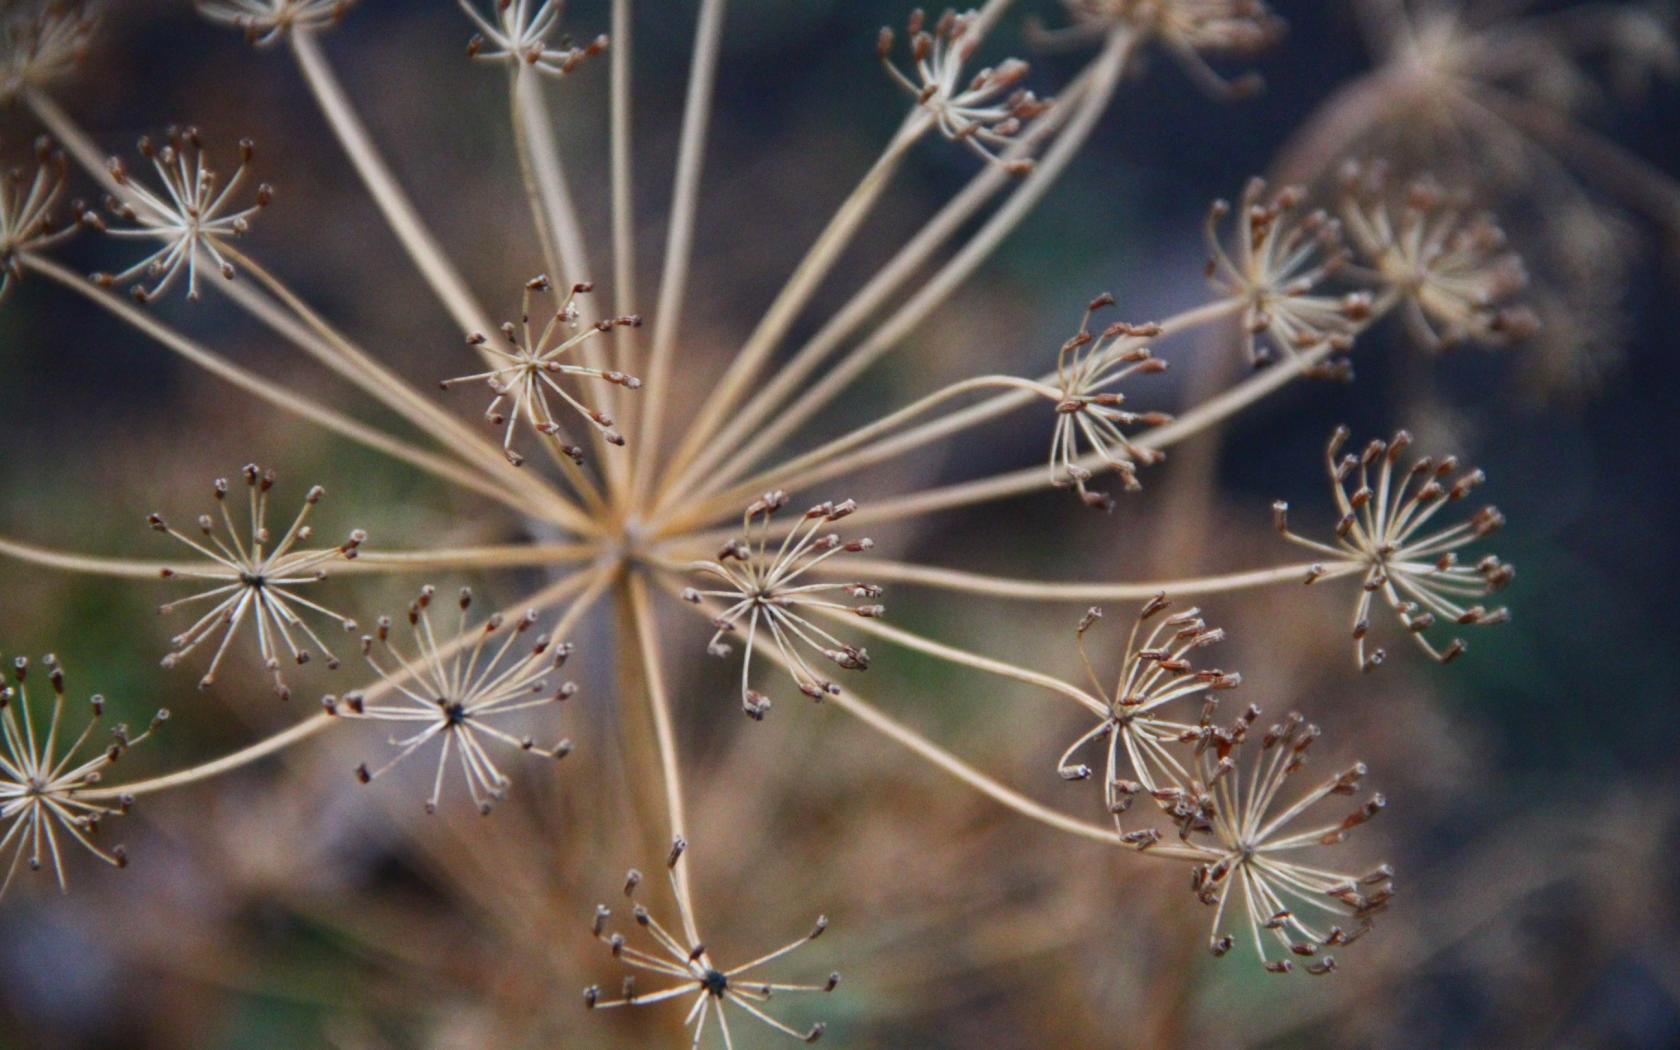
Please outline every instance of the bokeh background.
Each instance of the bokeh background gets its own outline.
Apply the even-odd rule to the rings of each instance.
[[[1321,446],[1338,422],[1362,440],[1400,426],[1483,467],[1510,524],[1491,547],[1517,566],[1511,625],[1473,633],[1464,659],[1440,669],[1391,636],[1389,665],[1360,676],[1346,640],[1347,591],[1281,589],[1201,603],[1232,635],[1217,657],[1270,714],[1298,707],[1326,728],[1324,762],[1363,756],[1391,804],[1355,849],[1400,869],[1397,903],[1330,980],[1276,979],[1244,959],[1212,960],[1183,868],[1063,840],[996,807],[830,711],[787,704],[761,726],[738,717],[727,667],[687,634],[680,718],[702,843],[693,860],[708,925],[743,952],[793,936],[820,910],[835,924],[799,965],[846,973],[842,991],[791,1016],[827,1018],[833,1044],[852,1047],[1663,1047],[1680,1045],[1674,643],[1680,635],[1680,437],[1673,228],[1626,211],[1626,283],[1580,322],[1603,329],[1584,381],[1534,382],[1549,366],[1532,351],[1463,348],[1433,360],[1387,332],[1360,345],[1353,384],[1299,383],[1158,469],[1108,517],[1054,492],[946,516],[881,537],[898,554],[957,567],[1121,580],[1180,576],[1297,560],[1271,530],[1269,503],[1282,496],[1308,526],[1331,521]],[[376,732],[322,740],[200,790],[148,798],[119,829],[136,863],[121,873],[75,857],[68,896],[44,877],[19,880],[0,907],[0,1045],[22,1047],[404,1048],[677,1045],[671,1010],[586,1015],[580,989],[619,977],[586,923],[629,865],[654,866],[624,831],[624,770],[585,752],[611,739],[611,623],[579,637],[582,697],[564,719],[581,752],[558,767],[518,768],[514,798],[487,820],[461,806],[423,815],[424,773],[360,788],[349,771],[383,745]],[[184,521],[208,508],[210,481],[254,460],[282,472],[281,512],[313,482],[327,486],[319,533],[361,527],[389,547],[515,540],[522,525],[232,392],[61,289],[31,278],[0,303],[0,532],[80,550],[156,559],[174,554],[143,522],[153,509]],[[1209,201],[1272,169],[1294,130],[1371,61],[1351,11],[1337,0],[1285,0],[1288,36],[1257,60],[1267,91],[1236,103],[1208,98],[1162,53],[1129,78],[1080,160],[974,280],[824,421],[840,427],[963,373],[1042,370],[1093,294],[1112,290],[1127,318],[1153,318],[1204,300],[1202,223]],[[382,225],[286,57],[203,23],[186,0],[111,2],[91,55],[58,96],[112,154],[170,123],[195,123],[226,167],[238,136],[258,140],[258,174],[280,190],[245,245],[326,314],[419,384],[468,370],[459,339]],[[908,12],[877,0],[739,0],[731,5],[683,348],[685,382],[700,390],[901,118],[905,101],[875,63],[875,32]],[[502,76],[466,60],[467,20],[446,0],[360,0],[324,45],[406,186],[496,316],[513,312],[519,283],[540,268],[512,153]],[[135,723],[161,703],[175,712],[165,732],[123,761],[133,776],[173,768],[243,745],[346,683],[308,668],[289,710],[241,663],[206,693],[157,665],[173,629],[153,611],[174,592],[0,563],[0,642],[9,654],[58,652],[79,695],[98,690]],[[869,682],[878,702],[1037,796],[1077,807],[1050,764],[1080,722],[1041,697],[883,650]],[[636,107],[643,292],[654,289],[695,5],[661,0],[638,12]],[[1073,675],[1072,627],[1082,609],[955,602],[905,589],[888,596],[900,623]],[[927,141],[819,301],[831,308],[975,170],[972,154]],[[563,146],[599,263],[606,263],[605,60],[552,90]],[[193,305],[174,294],[153,309],[247,364],[379,421],[213,294]],[[1025,418],[863,480],[848,495],[868,495],[1040,461],[1042,428]],[[1680,173],[1680,89],[1661,83],[1590,112],[1593,125],[1667,173]],[[1170,409],[1236,358],[1231,342],[1206,337],[1165,348],[1174,371],[1138,386],[1138,403]],[[1066,21],[1055,3],[1019,3],[986,52],[1026,56],[1046,93],[1075,72],[1083,53],[1036,53],[1025,20]],[[329,604],[364,619],[401,608],[420,579],[331,581]],[[85,271],[117,269],[124,246],[84,235],[57,253]],[[37,130],[15,103],[0,113],[0,148],[20,164]],[[540,576],[433,579],[513,602]],[[606,29],[605,3],[577,0],[565,22],[582,39]],[[782,1045],[775,1032],[736,1029],[743,1046]],[[477,392],[451,395],[466,419],[482,409]]]

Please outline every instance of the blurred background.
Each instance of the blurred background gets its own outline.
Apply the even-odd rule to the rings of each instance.
[[[1216,655],[1270,716],[1298,708],[1325,728],[1323,766],[1363,757],[1391,804],[1350,849],[1400,870],[1397,902],[1329,979],[1273,978],[1244,958],[1212,959],[1184,868],[1061,838],[986,801],[831,710],[788,703],[760,726],[736,714],[732,662],[705,659],[702,634],[677,627],[679,716],[696,816],[695,876],[707,926],[732,955],[785,942],[825,912],[832,930],[793,960],[804,976],[846,974],[835,996],[787,1005],[790,1024],[829,1021],[825,1044],[852,1047],[1680,1047],[1675,691],[1667,666],[1680,630],[1680,443],[1675,298],[1680,221],[1613,178],[1520,177],[1493,146],[1389,141],[1399,168],[1471,179],[1528,257],[1547,333],[1526,347],[1427,354],[1386,328],[1358,346],[1354,383],[1295,383],[1210,440],[1179,448],[1107,517],[1056,491],[876,533],[898,557],[1011,574],[1142,581],[1298,561],[1271,529],[1270,501],[1287,498],[1304,532],[1332,522],[1321,448],[1338,422],[1361,442],[1407,425],[1425,450],[1479,464],[1510,524],[1488,547],[1516,565],[1511,625],[1470,633],[1466,657],[1439,668],[1391,633],[1387,666],[1361,676],[1346,638],[1350,589],[1275,589],[1200,603],[1231,636]],[[560,765],[513,765],[514,797],[485,820],[462,804],[423,814],[428,768],[361,788],[350,771],[385,747],[376,726],[335,734],[197,790],[149,797],[116,828],[135,862],[123,873],[75,856],[66,896],[47,877],[19,878],[0,908],[0,1047],[410,1048],[679,1045],[675,1007],[587,1015],[580,991],[621,975],[587,929],[594,902],[613,899],[626,866],[656,867],[624,829],[624,772],[612,761],[612,622],[600,617],[578,636],[581,697],[561,721],[580,751]],[[1380,59],[1345,0],[1284,0],[1288,35],[1254,61],[1267,90],[1239,102],[1211,99],[1164,53],[1150,53],[1059,186],[965,289],[822,423],[855,424],[959,374],[1042,371],[1099,291],[1140,322],[1204,301],[1202,224],[1210,201],[1269,171],[1328,184],[1332,170],[1297,137]],[[0,304],[0,533],[33,542],[154,560],[176,556],[144,515],[186,520],[210,508],[210,483],[252,460],[280,471],[277,517],[320,482],[319,535],[360,527],[392,549],[518,540],[522,523],[233,392],[46,280],[27,279]],[[381,223],[282,48],[262,51],[198,18],[187,0],[111,2],[88,58],[55,96],[115,155],[171,123],[194,123],[225,172],[241,135],[258,140],[257,174],[279,191],[242,246],[420,387],[469,370],[458,336]],[[909,12],[879,0],[735,0],[730,9],[683,346],[685,379],[701,390],[900,121],[907,101],[877,65],[874,34]],[[512,152],[503,76],[466,60],[467,20],[446,0],[359,0],[323,44],[393,166],[494,316],[512,315],[520,283],[541,268]],[[359,669],[296,671],[292,707],[280,705],[250,661],[232,661],[209,692],[157,663],[179,625],[154,609],[181,592],[0,563],[0,641],[7,654],[57,652],[77,697],[97,690],[131,723],[170,706],[168,728],[123,761],[135,777],[205,760],[295,720]],[[1071,810],[1088,799],[1051,772],[1083,718],[1038,695],[882,647],[869,677],[871,699],[1029,793]],[[642,3],[635,49],[642,289],[655,289],[695,5]],[[887,597],[898,623],[1066,676],[1078,673],[1072,629],[1083,609],[956,601],[904,587]],[[1569,68],[1553,71],[1610,86],[1568,111],[1660,172],[1680,173],[1680,88],[1600,52]],[[811,312],[833,307],[976,170],[967,150],[926,140]],[[598,265],[608,260],[604,57],[552,88],[550,99]],[[193,305],[176,293],[152,309],[240,361],[379,423],[389,419],[315,372],[214,294]],[[867,496],[1041,462],[1045,435],[1037,417],[1016,419],[832,494]],[[1137,405],[1171,409],[1242,374],[1232,341],[1199,337],[1162,348],[1173,371],[1127,388]],[[471,585],[496,605],[520,599],[539,574],[331,580],[326,604],[363,620],[402,609],[418,584]],[[1090,52],[1035,50],[1027,23],[1067,24],[1060,5],[1022,0],[984,52],[1029,58],[1034,88],[1053,94]],[[81,235],[54,254],[86,272],[126,266],[127,245]],[[16,102],[0,113],[0,149],[21,164],[38,129]],[[581,40],[607,29],[605,2],[576,0],[565,23]],[[737,1026],[742,1046],[781,1046],[785,1036]],[[477,420],[477,391],[440,395]]]

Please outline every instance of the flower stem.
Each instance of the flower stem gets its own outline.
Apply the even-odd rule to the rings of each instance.
[[[999,598],[1038,601],[1141,601],[1163,593],[1175,598],[1228,592],[1286,583],[1303,583],[1311,572],[1322,580],[1363,571],[1363,567],[1353,563],[1302,563],[1207,577],[1124,583],[1086,581],[1061,582],[999,577],[907,563],[858,559],[843,563],[823,562],[813,569],[823,575],[923,586]]]

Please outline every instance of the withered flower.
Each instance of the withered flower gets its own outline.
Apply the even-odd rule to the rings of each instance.
[[[354,0],[198,0],[198,7],[201,14],[210,21],[239,30],[255,45],[264,46],[274,43],[290,30],[297,29],[313,32],[337,24]]]
[[[161,196],[137,182],[118,158],[108,160],[109,175],[121,186],[122,198],[107,197],[106,208],[120,219],[137,225],[107,230],[115,237],[162,241],[155,252],[118,274],[95,274],[92,279],[106,287],[140,278],[157,282],[149,290],[137,282],[129,291],[142,304],[159,298],[185,271],[190,301],[198,298],[198,272],[204,256],[226,280],[235,277],[235,269],[217,248],[222,239],[243,235],[249,229],[249,218],[270,203],[273,191],[269,184],[258,185],[252,205],[238,210],[229,210],[237,190],[243,184],[253,156],[254,145],[250,139],[240,140],[240,164],[226,186],[218,188],[217,174],[206,165],[201,140],[196,127],[169,128],[166,143],[160,147],[146,136],[139,139],[138,151],[150,161],[164,188]],[[104,224],[90,213],[87,219],[102,228]]]
[[[1131,492],[1142,488],[1136,477],[1136,465],[1152,465],[1164,459],[1164,453],[1134,445],[1120,428],[1141,423],[1152,427],[1171,421],[1171,416],[1163,412],[1132,413],[1119,409],[1125,397],[1111,388],[1134,374],[1163,372],[1168,364],[1152,356],[1147,340],[1160,333],[1159,326],[1115,322],[1093,337],[1088,330],[1091,317],[1096,310],[1114,303],[1113,296],[1104,293],[1089,305],[1078,333],[1063,344],[1058,354],[1056,383],[1060,394],[1055,408],[1058,414],[1050,455],[1051,483],[1060,488],[1075,487],[1081,499],[1094,509],[1112,510],[1113,497],[1086,489],[1092,473],[1079,464],[1081,439],[1121,477],[1123,487]]]
[[[1011,57],[996,67],[986,67],[964,82],[963,68],[981,42],[977,12],[959,13],[947,9],[930,32],[925,28],[925,15],[919,8],[910,15],[907,28],[914,66],[908,75],[892,61],[894,34],[888,27],[881,30],[877,50],[888,73],[931,115],[943,135],[952,141],[965,142],[983,158],[1019,174],[1033,169],[1031,158],[1001,159],[998,153],[1008,149],[1025,122],[1043,112],[1050,103],[1019,87],[1029,71],[1027,63]]]
[[[1349,167],[1342,215],[1349,237],[1371,270],[1373,284],[1402,301],[1402,315],[1413,336],[1425,347],[1436,351],[1469,340],[1502,344],[1526,338],[1537,326],[1533,314],[1525,309],[1504,307],[1503,302],[1526,285],[1526,275],[1519,256],[1506,250],[1505,235],[1491,214],[1467,214],[1463,200],[1427,178],[1413,181],[1398,204],[1390,202],[1380,168]]]
[[[57,226],[51,213],[62,194],[65,176],[65,161],[63,155],[52,150],[49,140],[43,137],[36,142],[37,168],[33,178],[26,179],[22,168],[14,168],[0,175],[0,296],[4,296],[14,281],[22,278],[21,253],[43,250],[75,232],[75,225]]]
[[[113,741],[93,757],[77,763],[76,758],[104,714],[104,697],[91,696],[91,718],[72,743],[60,751],[65,698],[65,675],[55,656],[48,654],[42,660],[54,697],[51,717],[44,732],[38,729],[27,698],[28,659],[19,656],[12,663],[13,685],[0,685],[0,730],[4,730],[0,758],[0,822],[9,825],[0,841],[0,860],[7,867],[0,891],[3,896],[26,853],[30,870],[39,870],[43,862],[43,841],[61,889],[67,888],[57,833],[61,830],[99,859],[118,867],[126,866],[127,856],[121,844],[105,850],[94,839],[103,818],[127,813],[133,799],[121,795],[111,804],[78,796],[99,783],[104,769],[118,760],[126,749],[143,741],[168,718],[168,710],[159,710],[145,731],[133,737],[125,724],[112,730]]]
[[[823,503],[809,509],[773,552],[769,546],[770,518],[788,502],[787,493],[777,490],[751,503],[743,515],[743,536],[730,540],[714,561],[695,562],[690,569],[723,581],[722,589],[684,589],[682,597],[697,604],[716,598],[727,604],[713,622],[717,629],[707,648],[713,655],[727,656],[732,650],[723,637],[741,632],[744,619],[746,635],[741,682],[743,708],[750,717],[760,720],[771,704],[768,698],[750,688],[751,663],[761,626],[771,635],[801,692],[818,701],[839,688],[812,668],[804,652],[815,652],[844,670],[866,670],[871,662],[867,650],[844,643],[811,621],[801,610],[835,610],[873,618],[885,614],[882,605],[852,605],[832,599],[839,594],[866,599],[878,597],[882,588],[864,583],[800,583],[800,579],[816,565],[840,553],[868,551],[874,544],[869,538],[843,542],[837,533],[818,534],[825,527],[855,512],[855,502]]]
[[[311,538],[312,530],[305,520],[326,492],[319,486],[312,487],[297,518],[271,550],[272,536],[266,526],[268,495],[276,480],[275,472],[249,464],[241,470],[249,493],[249,542],[243,541],[227,507],[229,486],[226,479],[217,479],[213,488],[225,540],[216,531],[217,520],[206,514],[198,517],[199,540],[172,529],[159,513],[148,517],[152,529],[170,534],[208,559],[211,565],[200,568],[170,568],[163,570],[163,578],[210,581],[211,589],[158,607],[162,615],[198,601],[214,600],[214,606],[171,642],[174,648],[163,660],[164,667],[172,667],[219,630],[222,637],[199,688],[209,687],[230,644],[247,619],[255,622],[259,651],[280,699],[288,699],[291,693],[280,672],[279,646],[284,645],[298,665],[309,662],[312,650],[300,646],[293,632],[298,631],[325,655],[329,670],[339,663],[326,645],[293,606],[336,620],[347,631],[355,630],[356,622],[296,594],[293,588],[326,579],[325,565],[338,559],[354,559],[367,534],[354,529],[343,544],[332,548],[294,549]]]
[[[1282,974],[1295,968],[1291,955],[1306,959],[1306,971],[1319,976],[1335,970],[1334,956],[1318,957],[1322,948],[1349,943],[1364,934],[1393,895],[1392,870],[1385,864],[1362,876],[1347,875],[1288,858],[1306,850],[1334,846],[1386,806],[1384,796],[1375,794],[1345,817],[1304,831],[1289,830],[1289,824],[1330,795],[1354,795],[1367,768],[1359,762],[1286,805],[1278,798],[1287,780],[1301,769],[1320,730],[1295,713],[1262,734],[1260,754],[1251,771],[1244,775],[1235,758],[1260,711],[1250,706],[1230,727],[1212,727],[1197,749],[1195,786],[1208,802],[1184,838],[1206,858],[1192,870],[1192,889],[1203,903],[1215,907],[1209,948],[1216,956],[1226,954],[1235,941],[1225,930],[1240,912],[1265,970]]]
[[[1351,348],[1356,326],[1372,312],[1368,293],[1326,294],[1317,289],[1348,260],[1338,224],[1320,209],[1299,217],[1304,192],[1288,186],[1267,198],[1264,180],[1251,179],[1242,195],[1229,251],[1219,238],[1218,225],[1232,209],[1224,200],[1214,202],[1205,228],[1210,254],[1206,273],[1216,289],[1243,305],[1242,321],[1249,361],[1257,366],[1328,343],[1339,354]],[[1320,374],[1335,375],[1333,367],[1320,367]]]
[[[727,970],[716,965],[699,937],[697,924],[678,879],[677,868],[688,845],[679,837],[668,854],[667,867],[679,914],[678,936],[665,929],[642,904],[633,904],[632,915],[657,946],[654,952],[631,947],[622,934],[605,932],[611,912],[605,905],[597,905],[593,925],[594,936],[609,946],[614,956],[628,966],[676,980],[676,985],[648,993],[638,992],[633,974],[624,979],[620,999],[602,1000],[599,987],[591,986],[584,992],[586,1005],[591,1009],[651,1004],[691,994],[694,998],[684,1023],[695,1027],[691,1047],[700,1045],[710,1015],[715,1014],[726,1046],[733,1046],[725,1004],[732,1004],[765,1025],[807,1043],[816,1043],[827,1027],[822,1021],[801,1033],[761,1009],[776,993],[833,992],[841,977],[833,972],[823,984],[791,984],[766,982],[746,976],[752,971],[792,952],[821,936],[829,921],[820,915],[810,933],[751,962]],[[631,901],[643,877],[633,869],[626,878],[624,894]]]
[[[550,38],[558,27],[564,8],[563,0],[493,0],[493,13],[487,18],[471,0],[458,0],[459,5],[480,31],[468,43],[468,56],[487,61],[517,63],[555,77],[566,76],[586,59],[605,50],[609,42],[605,35],[598,36],[583,48],[571,47],[563,36],[558,47],[551,46]]]
[[[1166,706],[1202,691],[1236,688],[1242,676],[1215,669],[1196,670],[1188,659],[1193,651],[1223,640],[1223,629],[1209,628],[1196,608],[1161,617],[1171,606],[1165,595],[1158,595],[1143,605],[1131,629],[1116,685],[1112,691],[1103,689],[1083,645],[1085,633],[1102,617],[1102,609],[1092,608],[1081,620],[1077,635],[1081,659],[1094,690],[1103,697],[1108,709],[1099,724],[1074,742],[1062,755],[1057,770],[1065,780],[1086,780],[1093,772],[1089,766],[1073,762],[1076,753],[1091,743],[1106,741],[1105,802],[1118,830],[1129,843],[1147,848],[1159,840],[1159,834],[1148,830],[1124,833],[1120,818],[1140,792],[1155,793],[1187,781],[1191,774],[1174,751],[1186,735],[1198,732],[1194,722],[1175,720]],[[1154,625],[1145,635],[1144,628],[1154,619]],[[1135,781],[1124,775],[1129,770]]]
[[[1147,40],[1159,41],[1198,85],[1216,97],[1229,99],[1251,94],[1263,86],[1260,76],[1250,73],[1229,81],[1209,66],[1206,56],[1251,56],[1276,42],[1283,32],[1285,23],[1259,0],[1063,0],[1073,24],[1064,30],[1038,32],[1038,36],[1049,43],[1070,42],[1099,38],[1121,24]]]
[[[571,741],[563,739],[551,748],[538,747],[533,738],[516,736],[489,723],[492,719],[566,700],[577,693],[575,683],[562,682],[550,689],[550,676],[563,666],[573,647],[542,634],[526,636],[539,618],[533,609],[509,624],[502,614],[493,614],[480,626],[468,627],[471,592],[463,587],[458,596],[459,620],[453,639],[440,640],[429,611],[436,589],[426,585],[407,613],[415,650],[408,656],[391,639],[392,620],[381,616],[374,636],[362,637],[363,655],[390,688],[409,702],[385,705],[370,701],[360,691],[322,699],[327,711],[348,718],[417,724],[416,733],[389,741],[401,751],[372,773],[365,764],[358,767],[357,776],[364,785],[389,771],[431,741],[442,740],[431,794],[424,806],[428,814],[436,811],[452,751],[456,753],[471,799],[482,814],[490,813],[492,801],[504,799],[510,782],[486,751],[482,738],[489,738],[524,751],[559,759],[572,751]],[[374,655],[376,639],[378,647],[395,658],[396,666],[389,668]]]
[[[9,6],[0,16],[0,101],[12,98],[25,89],[45,87],[68,77],[86,53],[98,17],[93,5],[55,0],[25,0]]]
[[[1458,637],[1439,650],[1425,636],[1438,619],[1461,625],[1491,625],[1505,622],[1511,617],[1505,606],[1490,610],[1480,603],[1464,604],[1500,591],[1514,577],[1514,568],[1489,554],[1472,565],[1460,565],[1456,550],[1494,533],[1506,520],[1495,507],[1487,506],[1464,521],[1424,536],[1418,534],[1442,508],[1465,497],[1486,478],[1479,469],[1448,479],[1460,467],[1455,457],[1418,459],[1398,474],[1394,466],[1413,439],[1404,429],[1389,442],[1374,439],[1359,456],[1336,457],[1351,432],[1339,426],[1327,447],[1327,464],[1341,516],[1336,527],[1337,547],[1299,536],[1288,529],[1286,502],[1274,503],[1275,522],[1280,533],[1289,541],[1362,569],[1362,591],[1354,616],[1355,655],[1362,669],[1369,670],[1382,663],[1387,653],[1379,648],[1366,655],[1365,644],[1373,595],[1380,592],[1424,651],[1443,664],[1462,654],[1466,644]],[[1316,572],[1305,580],[1310,584],[1321,575]]]
[[[479,332],[467,341],[497,362],[489,371],[453,378],[439,384],[446,389],[453,384],[483,380],[496,395],[484,415],[490,425],[505,426],[503,449],[509,461],[519,466],[524,458],[511,447],[515,430],[522,418],[541,434],[555,439],[558,449],[578,463],[583,461],[582,449],[559,439],[564,430],[555,420],[548,396],[552,392],[595,425],[615,445],[625,444],[611,417],[582,403],[559,384],[557,377],[567,375],[599,379],[631,389],[639,389],[642,380],[621,372],[602,370],[563,362],[559,359],[591,338],[618,326],[640,326],[640,317],[627,316],[605,319],[580,330],[576,296],[591,292],[592,284],[575,284],[563,299],[556,291],[556,312],[533,337],[531,322],[531,293],[553,291],[549,277],[539,276],[524,284],[520,326],[505,322],[500,329],[509,349],[500,348]]]

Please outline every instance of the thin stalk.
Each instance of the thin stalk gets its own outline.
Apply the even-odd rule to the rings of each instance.
[[[932,124],[932,117],[918,107],[910,115],[813,244],[705,400],[700,413],[668,467],[673,475],[687,464],[735,408],[768,359],[850,243],[899,168],[909,149]]]
[[[313,31],[294,28],[288,35],[294,57],[316,101],[377,206],[430,287],[465,335],[494,331],[483,308],[446,255],[387,166],[320,49]]]
[[[1036,397],[1058,402],[1063,395],[1055,373],[1047,373],[1036,382],[1012,377],[990,376],[960,382],[928,396],[872,424],[760,473],[752,479],[685,509],[680,521],[686,523],[707,520],[733,508],[747,495],[775,488],[801,489],[831,478],[842,476],[940,440],[1023,407]],[[991,384],[1019,388],[922,425],[843,458],[833,458],[960,393]],[[1227,318],[1241,309],[1240,301],[1222,300],[1184,312],[1161,323],[1161,339],[1199,325]],[[700,490],[705,494],[726,479],[727,466]]]
[[[563,290],[594,279],[583,232],[560,155],[544,90],[543,76],[523,63],[515,63],[508,76],[516,150],[528,202],[548,272]],[[626,474],[622,455],[614,453],[597,428],[590,427],[590,440],[596,455],[604,462],[610,483],[620,483]],[[610,368],[606,346],[599,340],[589,340],[580,349],[586,366],[604,371]],[[616,418],[620,412],[619,388],[608,383],[594,393],[606,415]],[[580,326],[592,325],[599,316],[591,296],[576,299]],[[547,446],[564,469],[563,457],[551,445]]]
[[[399,440],[289,390],[274,381],[245,370],[171,328],[131,302],[97,287],[80,275],[47,258],[24,253],[17,258],[25,268],[41,274],[85,296],[207,372],[260,399],[348,439],[412,465],[442,479],[485,496],[523,514],[543,516],[542,504],[535,503],[444,457],[418,450]]]
[[[56,551],[0,536],[0,554],[39,566],[65,571],[121,578],[146,579],[158,580],[169,566],[165,563],[77,554]]]
[[[635,223],[632,140],[633,136],[631,63],[632,55],[632,0],[612,0],[610,66],[610,164],[615,312],[622,316],[637,313]],[[632,374],[636,371],[637,342],[634,328],[625,326],[614,329],[615,369]],[[623,398],[621,408],[627,430],[635,413],[628,410],[633,399]]]
[[[84,130],[45,92],[33,86],[26,86],[23,91],[24,98],[37,118],[48,130],[53,138],[89,173],[95,177],[106,191],[121,197],[121,188],[110,175],[106,165],[107,156]]]
[[[1035,207],[1080,150],[1112,98],[1137,37],[1128,28],[1112,30],[1104,50],[1095,61],[1092,81],[1063,131],[1014,192],[971,240],[864,342],[853,349],[829,372],[775,418],[753,442],[754,454],[784,440],[845,389],[861,373],[914,330],[965,281]]]
[[[599,556],[602,550],[594,544],[575,543],[571,544],[519,544],[425,551],[405,551],[361,550],[356,559],[332,566],[331,575],[375,573],[447,571],[469,569],[493,569],[551,567],[588,560]]]
[[[1353,563],[1302,563],[1206,577],[1127,583],[1115,583],[1090,581],[1062,582],[1007,578],[894,561],[854,560],[842,563],[825,562],[813,567],[816,574],[929,587],[998,598],[1037,601],[1142,601],[1163,593],[1175,597],[1223,593],[1287,583],[1303,583],[1311,571],[1320,581],[1364,571],[1363,567]]]
[[[1069,697],[1101,717],[1109,713],[1107,704],[1079,688],[1054,677],[934,641],[874,619],[858,617],[839,610],[817,609],[830,619],[848,624],[856,629],[910,649],[957,664],[1042,688]]]
[[[1189,437],[1233,415],[1292,380],[1334,352],[1328,345],[1300,353],[1269,367],[1165,425],[1145,431],[1132,442],[1142,448],[1162,449]],[[1041,465],[982,479],[934,488],[911,495],[878,501],[861,507],[851,520],[856,523],[892,521],[1027,493],[1050,486],[1048,474]],[[1101,468],[1101,458],[1089,453],[1078,461],[1083,467]]]
[[[236,282],[215,282],[215,286],[260,320],[412,424],[438,439],[454,452],[534,502],[551,507],[559,525],[585,532],[590,526],[590,520],[538,478],[510,464],[498,448],[445,409],[431,401],[333,327],[259,262],[224,243],[218,248],[239,267],[253,276],[293,317],[289,318],[269,300]],[[289,321],[302,320],[304,329]]]
[[[779,435],[766,440],[757,432],[767,415],[786,400],[813,371],[907,281],[994,196],[1014,178],[999,165],[987,164],[883,267],[793,356],[720,432],[661,496],[662,506],[672,505],[710,472],[724,455],[736,451],[736,472],[750,465],[781,441]],[[1089,86],[1092,68],[1088,65],[1048,111],[1029,124],[1005,159],[1026,156],[1064,124],[1070,111]]]
[[[667,399],[672,360],[689,275],[700,183],[725,11],[725,0],[702,0],[692,57],[660,291],[641,418],[640,442],[642,451],[637,463],[631,492],[643,494],[652,480]]]
[[[153,793],[206,780],[252,763],[308,738],[341,719],[325,711],[252,745],[210,762],[147,780],[76,792],[74,797],[91,800],[109,799]],[[599,594],[610,574],[599,565],[594,571],[578,573],[547,588],[531,598],[526,607],[540,610],[564,599],[587,584],[594,585],[572,605],[552,634],[560,637]],[[393,687],[389,680],[382,678],[362,690],[368,699],[375,699]],[[476,637],[464,635],[439,648],[440,655],[447,657],[458,647],[476,641]],[[506,615],[522,613],[525,609],[507,610]]]
[[[675,736],[663,675],[663,660],[657,626],[649,598],[646,579],[640,572],[631,572],[627,581],[660,758],[672,842],[687,838],[687,824]],[[686,934],[693,945],[701,942],[696,924],[686,865],[674,870],[676,891],[681,901]]]

